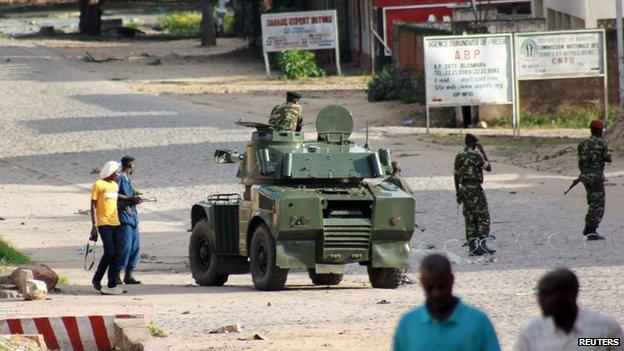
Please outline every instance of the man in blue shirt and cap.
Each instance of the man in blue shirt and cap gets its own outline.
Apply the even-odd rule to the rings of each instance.
[[[124,156],[121,160],[121,165],[122,171],[118,178],[119,193],[118,210],[121,230],[123,234],[123,241],[122,268],[125,268],[125,273],[123,281],[124,284],[141,284],[141,282],[135,279],[133,275],[133,271],[138,264],[140,252],[139,217],[136,206],[141,202],[139,195],[142,195],[135,191],[130,181],[129,176],[133,174],[135,159],[130,156]]]
[[[486,314],[480,310],[465,303],[452,294],[454,279],[449,260],[445,256],[438,254],[426,256],[421,263],[420,271],[421,275],[420,280],[426,296],[426,304],[407,313],[401,318],[395,333],[393,345],[393,351],[430,351],[434,350],[447,351],[501,351],[494,328]]]

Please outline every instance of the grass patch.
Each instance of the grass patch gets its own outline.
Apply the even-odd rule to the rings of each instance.
[[[25,255],[18,251],[5,241],[0,238],[0,265],[5,266],[23,265],[32,263],[32,261]]]
[[[557,128],[584,129],[588,128],[589,124],[592,120],[604,118],[604,114],[601,109],[572,106],[562,106],[553,113],[533,112],[522,112],[520,120],[521,128]],[[609,119],[609,123],[612,124],[616,121],[619,115],[617,108],[610,108]],[[511,118],[506,117],[499,120],[498,127],[507,128],[511,128]]]
[[[200,36],[201,13],[197,12],[175,12],[160,18],[158,22],[159,27],[165,32],[172,35],[195,36]]]
[[[60,276],[57,283],[59,285],[69,285],[69,279],[65,276]]]
[[[540,147],[549,148],[558,146],[564,144],[577,144],[584,139],[579,138],[557,137],[524,137],[516,138],[512,136],[502,135],[504,136],[477,136],[479,140],[484,146],[507,147],[521,148],[534,147]],[[450,135],[440,134],[424,134],[418,136],[417,139],[421,141],[448,146],[464,146],[465,134],[454,134]]]
[[[512,136],[478,136],[479,140],[485,148],[488,155],[509,158],[514,164],[521,165],[532,162],[536,162],[555,158],[571,152],[576,152],[576,148],[578,144],[582,139],[578,138],[558,137],[522,137],[517,139]],[[417,140],[424,142],[441,145],[457,147],[458,151],[465,145],[464,141],[465,135],[446,135],[431,134],[418,136]]]
[[[150,322],[148,325],[149,330],[151,335],[155,337],[165,337],[167,336],[165,331],[161,328],[157,326],[156,326],[154,322]]]

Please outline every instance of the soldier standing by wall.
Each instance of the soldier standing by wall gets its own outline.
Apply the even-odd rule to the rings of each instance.
[[[493,254],[496,250],[489,249],[486,245],[485,239],[489,236],[490,226],[490,220],[487,202],[482,186],[483,180],[483,170],[490,172],[491,167],[479,142],[476,136],[468,133],[465,138],[465,143],[466,147],[456,156],[454,166],[454,179],[457,203],[463,205],[463,214],[465,218],[465,225],[466,237],[469,247],[469,254],[472,256],[480,256],[486,254]],[[480,153],[474,149],[479,148]]]
[[[298,92],[287,92],[287,100],[285,103],[277,105],[272,109],[269,120],[269,124],[273,126],[274,130],[281,131],[301,131],[303,118],[302,115],[302,108],[299,103],[301,96]]]
[[[585,227],[582,233],[590,240],[602,240],[605,238],[597,233],[597,229],[603,217],[605,208],[605,198],[604,173],[605,163],[611,163],[612,159],[611,155],[606,143],[603,139],[604,125],[603,121],[599,120],[594,120],[590,124],[591,137],[581,142],[578,146],[578,163],[581,174],[579,178],[586,190],[587,194],[588,211],[585,218]]]

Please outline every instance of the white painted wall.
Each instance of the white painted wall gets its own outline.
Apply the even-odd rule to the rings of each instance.
[[[553,11],[566,15],[572,16],[584,21],[586,28],[596,28],[598,19],[611,19],[615,17],[615,0],[532,0],[532,7],[534,16],[547,18],[547,22],[555,22],[555,19],[549,19]],[[572,19],[572,23],[578,24],[582,22]],[[541,11],[539,8],[541,4]]]

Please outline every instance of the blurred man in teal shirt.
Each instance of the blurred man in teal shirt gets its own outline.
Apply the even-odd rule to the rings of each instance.
[[[486,314],[480,310],[465,303],[452,294],[454,279],[449,261],[444,255],[434,254],[424,258],[421,264],[420,271],[421,275],[420,280],[426,296],[426,304],[407,313],[401,318],[395,333],[393,345],[393,351],[430,351],[434,350],[447,351],[501,351],[494,328]]]

